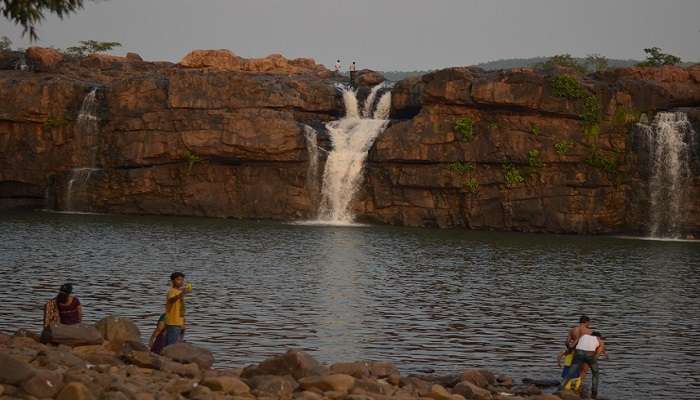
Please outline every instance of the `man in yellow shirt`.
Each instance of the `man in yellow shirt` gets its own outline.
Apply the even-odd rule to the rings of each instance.
[[[171,281],[172,287],[168,290],[165,311],[165,323],[166,327],[165,334],[165,346],[174,344],[180,341],[183,335],[185,327],[185,306],[184,302],[185,294],[191,291],[184,287],[185,281],[185,275],[179,272],[171,273]]]

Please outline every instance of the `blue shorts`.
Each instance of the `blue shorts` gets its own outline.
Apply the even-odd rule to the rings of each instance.
[[[165,341],[164,346],[168,346],[180,342],[182,339],[182,331],[183,333],[182,327],[178,326],[167,325],[165,331]]]

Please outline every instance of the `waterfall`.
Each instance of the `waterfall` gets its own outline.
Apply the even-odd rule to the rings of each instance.
[[[343,88],[343,98],[346,110],[346,117],[326,124],[333,148],[328,154],[323,175],[322,186],[322,196],[319,214],[318,222],[334,224],[351,224],[354,219],[351,209],[351,203],[362,182],[364,166],[369,151],[375,140],[388,124],[388,119],[391,96],[389,92],[384,94],[373,114],[367,112],[366,115],[373,115],[373,118],[361,118],[358,113],[358,103],[355,91],[348,88]],[[375,87],[371,90],[376,94],[380,90]],[[367,102],[374,100],[368,97]]]
[[[681,112],[660,112],[655,117],[651,125],[640,123],[639,126],[646,137],[649,153],[650,176],[649,180],[650,216],[649,233],[651,237],[666,238],[682,238],[681,226],[684,218],[684,207],[687,202],[687,187],[692,176],[690,167],[692,146],[695,140],[695,133],[685,113]]]
[[[76,128],[76,137],[82,140],[78,143],[87,150],[87,161],[88,167],[75,168],[70,171],[67,179],[66,190],[63,207],[65,211],[75,211],[74,199],[78,193],[83,192],[88,184],[93,172],[98,171],[97,164],[97,158],[99,147],[99,124],[97,94],[97,88],[93,88],[84,98],[77,117]]]
[[[386,84],[382,83],[372,87],[372,88],[364,104],[362,116],[365,118],[372,118],[372,111],[376,97],[380,90],[384,88]]]
[[[316,206],[319,193],[319,173],[318,169],[319,161],[319,148],[317,142],[318,138],[318,134],[316,130],[310,126],[304,124],[304,132],[308,156],[309,159],[307,173],[307,189],[312,200],[312,205]]]

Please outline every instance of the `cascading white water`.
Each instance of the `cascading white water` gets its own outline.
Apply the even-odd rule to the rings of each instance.
[[[317,201],[319,194],[319,173],[318,169],[319,163],[319,148],[317,142],[318,138],[318,134],[316,130],[310,126],[304,124],[304,132],[308,156],[309,157],[307,173],[307,189],[314,205]]]
[[[649,188],[650,206],[650,224],[649,233],[651,237],[666,238],[680,238],[682,234],[680,227],[683,220],[684,208],[687,203],[687,186],[692,173],[690,168],[692,145],[695,139],[695,133],[685,113],[679,112],[660,112],[655,117],[651,125],[640,123],[640,127],[645,134],[649,150],[650,172]]]
[[[388,120],[391,97],[390,92],[384,94],[371,118],[361,118],[357,112],[358,108],[358,103],[355,91],[347,88],[343,88],[343,95],[346,111],[346,117],[336,121],[329,122],[326,127],[330,135],[333,148],[329,153],[324,170],[322,188],[322,199],[319,214],[318,222],[339,225],[350,224],[354,221],[354,216],[351,210],[351,203],[362,182],[364,165],[370,149],[375,140],[388,124]]]
[[[68,178],[64,200],[64,211],[75,211],[74,206],[74,200],[75,194],[84,190],[90,180],[92,173],[98,170],[97,166],[97,156],[99,144],[99,124],[97,94],[97,88],[93,88],[86,96],[83,100],[78,114],[76,123],[77,137],[81,139],[81,144],[87,151],[87,161],[88,167],[75,168],[70,171]]]
[[[380,90],[384,88],[386,84],[382,83],[375,86],[371,89],[370,93],[365,101],[362,116],[365,118],[371,118],[373,117],[372,113],[376,97]]]

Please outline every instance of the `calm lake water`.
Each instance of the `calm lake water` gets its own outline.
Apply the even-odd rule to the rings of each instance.
[[[700,243],[660,242],[603,237],[537,235],[380,227],[328,227],[210,219],[57,214],[38,212],[0,214],[0,268],[1,284],[0,330],[40,329],[43,304],[65,280],[73,282],[90,322],[112,313],[135,319],[146,341],[163,307],[170,272],[182,270],[195,287],[187,302],[190,341],[212,349],[220,366],[244,366],[291,347],[304,348],[324,362],[368,359],[393,361],[406,373],[423,371],[450,372],[469,367],[483,367],[514,375],[517,381],[525,377],[556,379],[560,371],[554,363],[568,330],[583,312],[593,317],[593,326],[606,336],[611,359],[602,362],[601,394],[612,399],[660,398],[697,399],[700,385]]]

